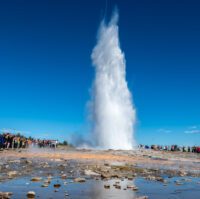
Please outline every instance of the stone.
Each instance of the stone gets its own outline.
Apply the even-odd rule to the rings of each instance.
[[[62,184],[54,184],[54,188],[59,188],[61,185]]]
[[[162,182],[166,182],[165,181],[162,177],[156,177],[156,181]]]
[[[34,191],[30,191],[27,193],[27,197],[30,198],[35,198],[35,194],[36,195]]]
[[[134,185],[127,185],[128,190],[129,189],[133,189],[134,187]]]
[[[25,163],[28,164],[32,164],[32,161],[28,160],[26,160]]]
[[[43,179],[40,177],[33,177],[31,180],[31,181],[36,182],[41,181]]]
[[[0,192],[0,198],[3,199],[10,199],[10,198],[12,194],[12,192]]]
[[[157,179],[156,178],[155,176],[148,175],[145,179],[153,181]]]
[[[182,170],[179,172],[179,174],[182,178],[183,177],[187,175],[187,172],[186,172]]]
[[[133,180],[133,177],[132,176],[128,176],[127,179],[129,180]]]
[[[46,183],[45,183],[40,186],[42,187],[48,187],[50,185]]]
[[[104,180],[106,178],[110,178],[111,177],[109,173],[101,173],[101,176]]]
[[[139,188],[135,186],[131,189],[134,191],[137,191],[138,189]]]
[[[136,199],[148,199],[148,196],[139,196],[141,197],[137,197]]]
[[[75,177],[74,182],[80,182],[81,183],[86,181],[85,178],[76,178]]]
[[[9,177],[10,178],[16,177],[17,175],[17,171],[9,171],[7,174]]]
[[[106,189],[110,189],[110,185],[109,184],[105,184],[104,187]]]
[[[66,179],[68,177],[66,176],[68,175],[65,174],[61,175],[62,180],[63,179]]]
[[[121,186],[117,184],[113,185],[116,189],[121,189]]]
[[[48,179],[44,181],[44,184],[50,184],[51,183],[50,179]]]
[[[96,176],[97,177],[98,176],[102,176],[100,174],[95,172],[91,170],[86,170],[84,171],[85,175],[92,176]]]

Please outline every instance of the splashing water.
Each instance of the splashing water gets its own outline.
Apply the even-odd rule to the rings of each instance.
[[[107,24],[103,21],[100,26],[98,37],[97,44],[93,50],[91,57],[92,57],[93,64],[95,67],[95,78],[92,89],[91,112],[93,124],[93,133],[95,141],[95,146],[105,149],[122,149],[127,150],[131,149],[135,146],[135,142],[133,134],[134,133],[135,117],[135,110],[133,107],[132,101],[131,94],[128,88],[125,76],[125,60],[124,55],[120,48],[117,21],[118,23],[118,15],[117,11],[115,11],[109,23]]]

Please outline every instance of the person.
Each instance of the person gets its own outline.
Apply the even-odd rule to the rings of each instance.
[[[4,148],[4,144],[5,140],[3,135],[0,134],[0,149],[3,149]]]

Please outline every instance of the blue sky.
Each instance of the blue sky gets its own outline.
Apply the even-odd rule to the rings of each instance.
[[[0,2],[0,129],[15,129],[28,135],[64,139],[68,138],[72,134],[80,135],[88,133],[86,104],[90,97],[89,93],[94,75],[94,69],[91,64],[91,53],[96,41],[96,35],[99,24],[104,15],[106,0],[66,0],[50,1],[42,0],[38,1],[4,0]],[[128,85],[132,93],[137,113],[136,139],[138,143],[185,144],[200,144],[200,138],[200,50],[200,2],[191,0],[172,1],[172,0],[157,1],[107,0],[107,18],[112,12],[113,7],[117,4],[119,11],[119,30],[121,47],[125,54],[127,66],[127,77]]]

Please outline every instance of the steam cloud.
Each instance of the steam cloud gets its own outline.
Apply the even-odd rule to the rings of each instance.
[[[125,68],[126,68],[124,55],[120,48],[118,28],[117,21],[118,23],[118,13],[119,12],[115,11],[109,23],[107,25],[104,20],[101,23],[98,35],[97,43],[93,50],[91,57],[95,68],[95,78],[92,89],[91,112],[93,126],[92,129],[95,141],[95,145],[100,148],[107,149],[121,149],[128,150],[133,149],[136,143],[135,142],[133,134],[134,134],[135,117],[135,110],[133,107],[131,94],[128,88],[126,80],[126,75]]]

